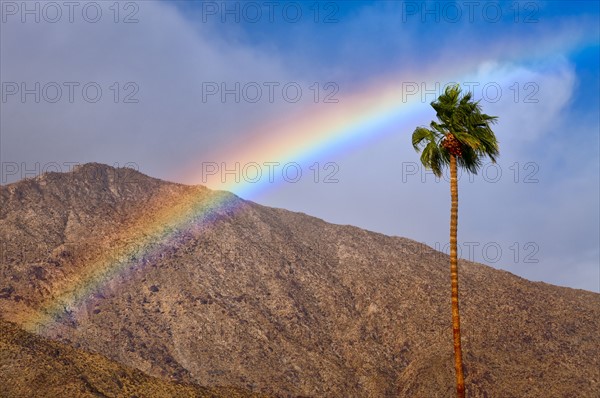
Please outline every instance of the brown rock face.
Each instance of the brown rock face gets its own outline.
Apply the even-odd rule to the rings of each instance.
[[[263,397],[242,390],[222,387],[218,388],[205,388],[193,385],[185,385],[149,376],[140,371],[109,360],[103,356],[75,349],[67,345],[27,333],[13,324],[0,319],[0,392],[0,396],[14,398],[51,397],[131,397],[164,398],[170,397],[191,398],[259,398]]]
[[[64,307],[39,333],[141,370],[153,376],[207,386],[226,385],[279,396],[348,397],[450,397],[454,390],[448,257],[410,239],[390,237],[349,226],[333,225],[306,215],[257,205],[227,193],[159,181],[128,170],[90,163],[69,174],[53,174],[1,187],[0,239],[3,243],[0,271],[0,315],[27,327],[50,302]],[[600,294],[532,282],[476,263],[461,261],[461,309],[467,394],[471,397],[595,397],[600,387]],[[91,278],[108,263],[122,262],[122,272],[102,278]],[[177,231],[173,214],[188,214],[186,227]],[[88,286],[81,301],[68,301],[77,286]],[[127,250],[142,241],[149,242],[142,250]],[[153,234],[171,239],[152,238]],[[225,208],[213,205],[226,202]]]

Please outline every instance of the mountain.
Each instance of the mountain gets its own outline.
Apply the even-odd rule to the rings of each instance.
[[[17,398],[50,397],[145,397],[233,398],[260,397],[238,389],[226,388],[204,388],[192,385],[182,385],[174,382],[151,377],[140,371],[109,360],[104,356],[75,349],[67,345],[27,333],[12,323],[0,320],[0,376],[0,396]]]
[[[230,386],[282,397],[447,397],[453,395],[454,383],[448,257],[413,240],[374,233],[350,226],[333,225],[308,215],[257,205],[229,193],[153,179],[135,171],[88,163],[69,173],[52,173],[0,187],[0,239],[2,243],[0,274],[0,316],[24,328],[89,353],[97,353],[155,377],[206,386]],[[461,315],[467,392],[469,397],[596,397],[600,386],[600,294],[528,281],[507,272],[461,259]]]

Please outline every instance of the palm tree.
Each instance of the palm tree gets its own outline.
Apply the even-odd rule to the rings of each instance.
[[[431,169],[436,176],[440,177],[444,168],[449,165],[450,171],[451,203],[450,232],[450,260],[451,282],[452,316],[457,398],[465,398],[465,390],[462,359],[458,291],[457,242],[458,200],[457,165],[475,175],[481,166],[483,158],[488,157],[494,163],[499,153],[497,140],[489,125],[496,123],[497,117],[483,114],[478,101],[473,101],[471,92],[461,96],[461,88],[456,85],[447,88],[431,105],[436,112],[438,122],[432,121],[429,128],[423,127],[417,127],[414,131],[412,137],[412,144],[417,152],[422,151],[420,159],[425,168]]]

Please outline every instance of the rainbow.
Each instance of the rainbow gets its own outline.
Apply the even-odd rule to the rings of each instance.
[[[214,159],[229,165],[233,164],[302,162],[320,154],[347,151],[360,144],[389,132],[409,135],[415,126],[429,121],[432,112],[419,95],[408,95],[404,92],[402,82],[413,82],[424,83],[433,88],[436,82],[466,82],[486,59],[482,56],[465,61],[452,69],[432,70],[385,77],[351,94],[339,98],[339,103],[312,105],[295,115],[270,121],[250,131],[246,140],[215,154]],[[130,238],[117,257],[114,253],[100,255],[85,266],[80,273],[57,294],[46,301],[35,311],[23,315],[19,322],[25,328],[39,333],[61,319],[67,309],[77,309],[99,289],[119,276],[124,277],[135,262],[130,260],[155,254],[175,240],[180,232],[197,225],[210,227],[220,214],[238,211],[235,202],[218,195],[213,201],[199,200],[186,200],[163,209],[150,218],[144,217],[123,234]],[[550,35],[545,43],[537,43],[537,52],[531,53],[527,48],[515,53],[510,61],[534,61],[556,52],[558,47],[565,52],[591,45],[598,46],[598,38],[582,38],[581,34],[573,33],[558,40]],[[238,183],[231,179],[223,185],[218,174],[201,176],[204,185],[234,192],[243,197],[250,198],[273,185],[267,178],[255,183],[243,181]],[[198,179],[198,164],[192,164],[181,172],[183,180]]]

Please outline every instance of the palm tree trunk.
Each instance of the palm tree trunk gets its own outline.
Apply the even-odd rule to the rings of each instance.
[[[464,376],[463,374],[459,309],[458,288],[457,244],[458,201],[457,164],[455,155],[450,155],[450,170],[451,202],[450,237],[450,254],[452,313],[453,334],[456,378],[457,398],[465,398],[465,393]]]

